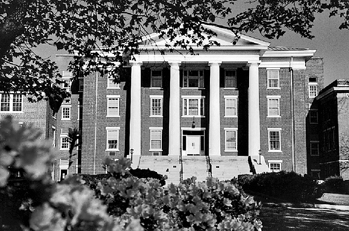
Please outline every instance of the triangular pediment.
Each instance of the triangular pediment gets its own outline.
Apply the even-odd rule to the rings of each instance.
[[[209,44],[210,40],[213,40],[219,43],[221,48],[224,49],[230,48],[233,49],[256,49],[261,50],[269,48],[270,43],[248,36],[240,34],[240,38],[236,41],[236,35],[231,31],[227,29],[214,26],[205,25],[206,28],[211,30],[217,34],[217,36],[210,37],[208,34],[203,33],[202,35],[207,38],[203,41],[203,45]],[[178,36],[173,42],[168,39],[164,38],[159,38],[159,34],[155,33],[144,37],[140,45],[141,48],[154,47],[160,48],[164,48],[168,45],[173,45],[176,41],[180,41],[182,40],[187,41],[187,45],[193,47],[193,48],[197,47],[197,44],[192,42],[193,41],[186,36]],[[218,46],[215,47],[218,48]]]

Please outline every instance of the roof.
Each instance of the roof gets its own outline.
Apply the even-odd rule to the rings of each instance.
[[[277,51],[301,51],[310,50],[307,48],[297,48],[293,47],[277,46],[269,46],[268,50]]]

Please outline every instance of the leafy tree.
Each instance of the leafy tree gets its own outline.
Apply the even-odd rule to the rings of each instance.
[[[50,45],[75,55],[69,66],[76,76],[83,76],[95,71],[103,72],[111,66],[120,65],[110,71],[118,82],[123,66],[139,52],[138,44],[142,37],[152,32],[156,32],[160,38],[166,37],[170,42],[179,35],[187,35],[196,44],[206,49],[214,44],[213,39],[204,44],[203,32],[209,33],[209,39],[215,34],[204,25],[214,25],[226,28],[237,34],[241,32],[258,31],[264,36],[271,38],[283,36],[287,28],[307,38],[312,38],[311,31],[316,14],[328,10],[331,16],[338,16],[344,19],[340,29],[347,29],[349,25],[349,2],[345,0],[333,0],[329,1],[315,0],[252,0],[245,3],[247,10],[237,14],[234,12],[236,0],[91,0],[2,0],[0,6],[0,91],[21,91],[28,95],[30,101],[36,101],[49,98],[51,107],[56,110],[62,100],[70,94],[60,88],[62,81],[55,62],[47,58],[35,54],[35,48],[41,45]],[[192,52],[192,47],[188,47],[184,40],[178,40],[173,45],[167,44],[167,48],[171,51],[178,47],[185,48]]]

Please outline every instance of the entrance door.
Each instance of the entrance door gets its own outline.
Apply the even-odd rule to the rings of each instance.
[[[187,147],[187,155],[200,155],[201,143],[201,136],[197,135],[188,135],[186,139],[187,143],[186,145]]]

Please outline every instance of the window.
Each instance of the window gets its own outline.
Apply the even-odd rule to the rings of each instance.
[[[277,129],[268,129],[269,151],[281,151],[281,129],[275,128]]]
[[[310,124],[318,124],[318,110],[311,109],[309,112],[309,120]]]
[[[313,156],[319,156],[319,142],[317,141],[310,141],[310,155]]]
[[[184,70],[183,73],[183,87],[186,88],[204,88],[204,71],[202,70]]]
[[[270,89],[276,89],[280,88],[279,81],[279,69],[267,69],[267,88]]]
[[[162,151],[162,128],[150,128],[150,151]]]
[[[313,83],[309,83],[309,98],[315,98],[317,96],[318,92],[318,87],[316,83],[315,84]]]
[[[60,149],[63,150],[68,150],[69,148],[69,139],[68,135],[62,135],[60,136],[61,140],[61,144]]]
[[[226,152],[237,151],[237,129],[230,129],[226,128],[225,131],[225,150]]]
[[[269,168],[272,172],[279,172],[281,171],[281,167],[282,161],[276,160],[270,160],[269,162],[268,160]]]
[[[62,120],[70,120],[71,112],[71,107],[69,106],[62,106]]]
[[[280,115],[280,96],[267,96],[268,104],[268,117],[279,117]]]
[[[118,127],[108,127],[106,128],[107,134],[107,141],[106,146],[107,146],[106,150],[109,151],[119,151],[119,132],[120,128]]]
[[[310,172],[311,170],[310,174],[311,172],[311,176],[317,179],[320,179],[320,169],[311,169]]]
[[[225,70],[225,75],[224,84],[225,88],[237,88],[237,80],[236,71],[234,70]]]
[[[108,95],[107,98],[107,117],[119,117],[119,97],[121,96],[112,96]]]
[[[108,75],[107,82],[107,89],[119,89],[120,87],[119,83],[114,82],[114,78]]]
[[[162,96],[150,96],[150,116],[162,116]]]
[[[10,94],[0,94],[0,99],[1,97],[0,103],[1,101],[0,111],[3,112],[22,112],[23,100],[22,94],[12,93]]]
[[[162,70],[151,70],[151,87],[154,88],[161,88],[162,86]]]
[[[84,79],[81,77],[78,78],[78,83],[79,87],[78,85],[78,91],[81,92],[83,91],[84,83]]]
[[[187,97],[183,98],[183,116],[204,116],[204,98],[200,96],[196,96],[198,97]]]
[[[52,126],[52,146],[55,147],[56,147],[56,127]]]
[[[225,96],[225,117],[236,117],[237,115],[237,96]]]

